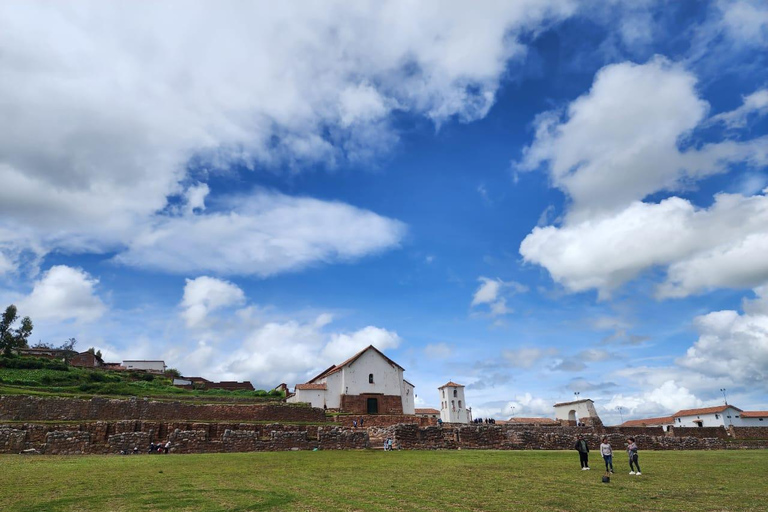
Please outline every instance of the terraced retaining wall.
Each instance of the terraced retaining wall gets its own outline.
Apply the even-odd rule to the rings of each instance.
[[[23,421],[65,421],[100,420],[105,421],[128,420],[159,420],[163,421],[178,420],[224,421],[326,422],[326,417],[322,409],[296,405],[278,404],[198,404],[183,402],[166,402],[143,399],[111,399],[95,397],[87,400],[67,398],[41,397],[18,395],[0,395],[0,420]]]
[[[355,429],[332,424],[310,425],[180,422],[133,421],[48,424],[32,423],[0,424],[0,453],[18,453],[28,450],[44,454],[116,454],[122,451],[131,452],[136,446],[141,454],[145,454],[150,442],[171,442],[171,453],[208,453],[323,449],[356,449],[380,447],[384,438],[391,437],[398,448],[420,450],[452,449],[557,450],[572,450],[577,434],[583,435],[593,451],[597,451],[602,436],[607,435],[617,454],[621,453],[629,434],[635,438],[641,450],[679,450],[768,448],[768,440],[669,435],[652,428],[641,434],[637,428],[629,429],[610,428],[599,430],[586,427],[547,427],[504,425],[450,425],[421,427],[415,424],[401,424],[385,427],[375,426]]]

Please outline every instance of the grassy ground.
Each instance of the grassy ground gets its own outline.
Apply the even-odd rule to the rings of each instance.
[[[284,397],[279,393],[271,393],[263,390],[249,391],[242,390],[232,391],[218,389],[206,390],[190,390],[172,386],[172,381],[169,377],[139,372],[114,372],[70,367],[59,361],[48,361],[29,358],[14,358],[9,360],[0,358],[0,394],[18,394],[44,396],[84,397],[99,396],[124,398],[136,396],[157,399],[188,400],[218,402],[229,400],[233,402],[252,402],[281,401]],[[17,364],[22,360],[30,364],[52,365],[56,368],[17,368],[3,367],[2,364],[13,363]]]
[[[462,451],[426,452],[334,451],[187,455],[56,457],[0,455],[0,509],[6,512],[39,511],[243,511],[380,511],[391,510],[414,511],[618,511],[766,511],[768,462],[768,451],[641,452],[642,476],[629,476],[624,457],[618,453],[617,472],[609,485],[601,483],[600,460],[593,460],[593,471],[580,471],[576,452],[512,451]]]

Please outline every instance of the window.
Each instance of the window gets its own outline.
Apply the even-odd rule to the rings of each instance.
[[[445,391],[443,388],[442,393],[442,397],[445,398]]]
[[[740,416],[739,415],[735,415],[735,418],[739,418]]]
[[[372,373],[370,374],[369,375],[369,383],[374,383],[374,377]]]
[[[719,419],[719,414],[715,414],[715,419]]]
[[[759,418],[759,421],[763,421],[763,418]]]
[[[453,400],[451,402],[452,408],[455,412],[455,401]]]
[[[459,399],[458,404],[459,409],[463,408],[462,407],[462,401],[460,400]]]
[[[731,415],[729,415],[726,417],[730,419],[731,417]]]
[[[681,418],[679,418],[677,419],[678,423],[681,423]]]
[[[457,390],[454,389],[453,392],[453,396],[456,397],[457,397]]]

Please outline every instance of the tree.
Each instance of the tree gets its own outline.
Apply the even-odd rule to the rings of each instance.
[[[74,347],[77,342],[77,340],[73,337],[74,338],[70,338],[59,347],[62,350],[66,350],[73,351]]]
[[[14,329],[12,326],[18,318],[18,314],[16,306],[12,304],[7,307],[0,320],[0,347],[4,351],[5,355],[9,355],[13,349],[23,348],[28,346],[27,341],[31,334],[33,329],[33,324],[31,320],[28,316],[22,318],[20,327]]]
[[[102,359],[102,354],[100,350],[97,350],[93,347],[91,347],[86,351],[89,352],[99,359]]]

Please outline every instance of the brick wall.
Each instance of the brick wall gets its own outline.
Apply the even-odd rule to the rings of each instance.
[[[206,404],[202,405],[182,402],[164,402],[133,398],[122,400],[115,399],[95,398],[87,400],[10,395],[12,396],[0,396],[0,420],[24,421],[115,420],[187,420],[192,419],[204,421],[288,421],[325,422],[326,418],[323,409],[283,404]]]
[[[671,427],[670,430],[671,434],[675,436],[705,438],[710,438],[714,437],[723,439],[727,439],[729,435],[728,431],[722,427]]]
[[[398,395],[364,394],[359,395],[341,395],[341,410],[354,414],[359,414],[364,415],[368,413],[367,404],[367,399],[376,399],[378,402],[378,414],[391,415],[403,415],[402,401],[402,397]]]

